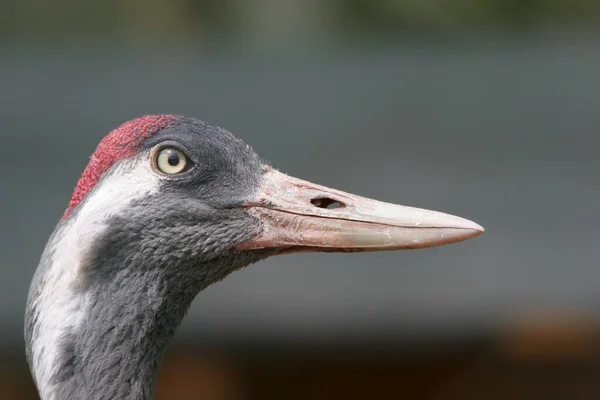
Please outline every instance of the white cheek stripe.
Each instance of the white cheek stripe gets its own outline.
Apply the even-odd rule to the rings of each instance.
[[[61,339],[66,333],[75,332],[84,319],[89,301],[89,295],[76,291],[77,281],[81,275],[82,263],[92,244],[107,227],[106,222],[109,217],[121,213],[131,201],[149,196],[158,192],[160,178],[152,169],[146,157],[142,156],[119,162],[105,175],[84,201],[60,229],[52,242],[47,244],[43,257],[51,256],[50,264],[41,280],[40,296],[35,300],[34,307],[39,313],[37,317],[36,336],[32,345],[32,369],[42,399],[55,399],[54,386],[51,379],[56,372]]]

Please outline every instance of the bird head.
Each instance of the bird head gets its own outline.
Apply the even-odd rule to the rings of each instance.
[[[466,219],[434,211],[390,204],[339,191],[286,175],[273,168],[242,141],[223,129],[192,118],[169,115],[144,116],[127,122],[106,136],[100,143],[78,183],[61,223],[68,225],[80,220],[88,229],[81,240],[89,258],[94,258],[97,265],[108,265],[103,260],[118,253],[123,258],[137,256],[174,274],[182,263],[191,266],[188,272],[194,275],[193,266],[217,258],[229,257],[232,270],[259,258],[277,254],[312,251],[334,252],[409,249],[436,246],[468,239],[483,232],[483,227]],[[213,277],[217,279],[231,271],[221,270]],[[102,267],[102,274],[117,273]],[[207,277],[211,273],[203,271],[204,283]],[[100,271],[90,270],[88,277]]]

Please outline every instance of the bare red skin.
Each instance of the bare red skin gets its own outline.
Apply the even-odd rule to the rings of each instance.
[[[84,199],[87,194],[97,183],[105,172],[114,164],[120,160],[133,156],[136,152],[137,146],[145,139],[170,126],[183,117],[172,115],[151,115],[141,117],[127,122],[118,127],[102,139],[95,151],[90,157],[90,161],[79,180],[73,194],[67,209],[63,216],[63,220],[67,218],[73,209]]]

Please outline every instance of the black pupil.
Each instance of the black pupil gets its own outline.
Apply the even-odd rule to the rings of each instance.
[[[177,153],[173,153],[168,156],[168,162],[170,166],[176,166],[180,163],[180,159],[178,154]]]

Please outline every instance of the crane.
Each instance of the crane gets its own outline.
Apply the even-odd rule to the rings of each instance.
[[[257,155],[252,148],[226,130],[193,118],[171,115],[148,115],[126,122],[101,140],[77,184],[68,207],[48,240],[31,283],[25,313],[25,338],[27,359],[41,399],[151,399],[165,346],[198,293],[236,270],[270,256],[299,252],[371,251],[422,248],[461,241],[481,234],[485,229],[472,221],[438,212],[380,202],[315,184],[283,174]]]

